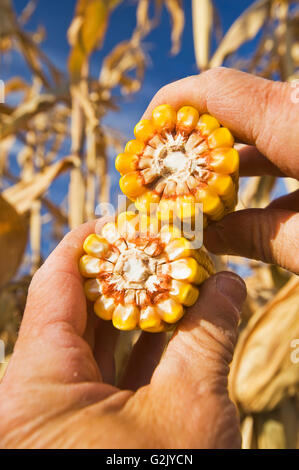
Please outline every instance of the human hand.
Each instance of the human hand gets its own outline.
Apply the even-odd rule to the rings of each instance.
[[[0,386],[0,447],[11,448],[221,448],[240,446],[239,422],[235,407],[229,399],[227,389],[227,376],[236,338],[239,314],[247,292],[243,281],[233,273],[219,273],[207,280],[201,288],[199,299],[181,321],[160,362],[160,357],[165,345],[165,334],[142,333],[134,348],[120,387],[114,386],[114,352],[118,331],[108,322],[104,322],[88,311],[83,289],[83,281],[78,270],[78,261],[82,253],[82,244],[88,233],[98,232],[105,221],[101,219],[81,226],[67,235],[33,277],[30,287],[24,316],[15,350]]]
[[[235,70],[223,68],[215,68],[198,75],[188,77],[168,85],[159,90],[151,102],[144,116],[149,118],[154,107],[163,103],[170,103],[177,109],[183,105],[194,105],[201,113],[208,112],[217,118],[224,126],[228,127],[239,141],[250,145],[240,150],[240,176],[256,176],[263,175],[286,176],[299,179],[299,133],[297,129],[299,118],[299,104],[294,101],[295,91],[290,84],[270,81]],[[226,216],[220,221],[209,226],[204,235],[204,244],[212,253],[238,255],[280,265],[298,274],[299,270],[299,190],[277,199],[264,209],[250,209],[237,211]]]

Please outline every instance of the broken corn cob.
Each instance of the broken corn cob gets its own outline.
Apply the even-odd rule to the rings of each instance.
[[[151,218],[141,214],[137,215],[132,212],[124,212],[119,214],[115,222],[106,223],[102,229],[101,234],[91,234],[84,241],[83,247],[85,254],[79,259],[79,267],[81,274],[89,279],[85,281],[84,288],[87,298],[94,302],[94,312],[101,318],[105,320],[112,320],[114,326],[121,330],[140,329],[151,332],[158,332],[166,330],[183,316],[185,307],[193,305],[198,298],[199,292],[197,287],[214,272],[213,264],[206,252],[202,249],[193,249],[191,242],[182,236],[175,226],[160,226],[154,223]]]
[[[143,119],[134,128],[135,139],[128,142],[123,153],[119,154],[116,159],[116,169],[121,173],[120,186],[122,192],[135,202],[136,208],[140,211],[147,213],[157,210],[157,214],[161,220],[172,220],[174,216],[180,219],[193,219],[199,211],[197,203],[201,203],[206,222],[220,219],[226,214],[233,210],[237,202],[239,157],[237,151],[233,148],[234,138],[228,129],[220,126],[219,122],[212,116],[208,114],[199,115],[198,111],[192,106],[184,106],[176,112],[174,108],[167,104],[157,106],[153,111],[151,120]]]

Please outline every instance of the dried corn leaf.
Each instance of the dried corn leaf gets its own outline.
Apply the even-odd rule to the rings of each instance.
[[[292,360],[292,341],[299,338],[299,278],[294,276],[267,305],[254,315],[240,335],[235,354],[229,379],[230,394],[234,401],[247,413],[254,413],[273,409],[284,399],[288,396],[292,396],[299,392],[299,362]]]
[[[15,141],[15,137],[14,136],[10,136],[0,141],[0,175],[2,175],[7,165],[7,161],[9,153],[9,152]]]
[[[261,414],[256,417],[255,424],[257,431],[257,443],[259,449],[286,449],[286,439],[284,426],[279,417],[278,411],[274,411],[270,413]]]
[[[70,43],[73,47],[69,59],[69,69],[72,79],[76,80],[80,78],[83,66],[90,55],[96,48],[100,46],[103,40],[107,27],[110,12],[120,1],[115,0],[111,1],[107,0],[78,0],[76,8],[75,16],[68,31],[68,38]]]
[[[85,184],[81,168],[80,167],[72,169],[70,176],[70,184],[68,194],[69,209],[68,214],[69,226],[71,230],[84,222],[84,216],[85,194]]]
[[[3,378],[7,368],[11,355],[7,355],[9,356],[6,356],[5,361],[6,362],[0,363],[0,383]]]
[[[292,178],[284,178],[284,183],[289,193],[290,192],[297,191],[299,188],[299,181]]]
[[[241,426],[242,444],[242,449],[251,449],[252,447],[254,428],[254,421],[253,416],[249,415],[247,416],[246,416],[242,422]]]
[[[213,56],[210,62],[210,67],[220,66],[228,55],[236,51],[242,44],[255,37],[258,32],[265,22],[268,17],[271,3],[271,0],[258,0],[245,10],[239,18],[235,21],[226,34]]]
[[[211,0],[192,0],[192,9],[193,31],[194,43],[196,62],[198,67],[201,71],[205,70],[208,66],[209,62],[210,46],[210,38],[212,30],[213,22],[213,5]]]
[[[181,0],[165,0],[165,4],[168,10],[171,17],[172,25],[171,37],[172,43],[171,53],[174,55],[178,53],[180,49],[181,45],[181,39],[184,27],[185,22],[185,18]]]
[[[33,13],[36,8],[38,1],[39,0],[29,0],[28,2],[22,11],[20,16],[19,19],[19,23],[23,25],[27,23],[31,17]]]
[[[0,196],[0,257],[1,261],[0,268],[0,287],[10,280],[18,268],[22,259],[26,245],[27,239],[27,230],[25,222],[22,216],[19,215],[15,209],[7,200]]]
[[[34,200],[40,197],[48,188],[54,179],[62,172],[74,166],[79,164],[78,160],[74,157],[65,157],[65,158],[47,167],[44,171],[37,173],[28,181],[21,181],[5,190],[1,195],[21,214],[27,212],[31,207]]]
[[[38,268],[40,266],[41,256],[40,250],[41,246],[41,229],[42,225],[41,216],[41,201],[37,199],[37,200],[33,201],[31,206],[30,217],[30,236],[31,258],[31,274],[33,274]]]
[[[46,94],[37,96],[29,101],[19,105],[13,112],[0,123],[0,140],[12,134],[15,134],[22,130],[24,130],[31,119],[39,113],[43,111],[47,110],[52,107],[58,102],[59,98],[58,96],[51,94]]]
[[[297,447],[297,435],[299,431],[299,415],[297,410],[298,404],[298,397],[292,398],[287,397],[282,403],[279,409],[281,422],[283,423],[285,432],[286,446],[289,450]]]
[[[103,87],[111,89],[119,85],[121,86],[121,89],[124,94],[131,93],[139,89],[144,76],[145,62],[145,57],[142,50],[137,42],[133,40],[129,41],[124,41],[118,44],[104,60],[99,80]],[[127,74],[135,69],[137,78],[133,78]]]
[[[265,175],[267,176],[260,176],[252,177],[248,179],[245,186],[240,193],[239,201],[237,209],[250,208],[248,207],[262,208],[266,206],[270,203],[270,199],[271,193],[274,188],[277,179],[276,177]]]

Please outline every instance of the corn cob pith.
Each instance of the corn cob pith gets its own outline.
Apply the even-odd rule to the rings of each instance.
[[[169,220],[175,216],[181,219],[192,218],[197,214],[196,203],[203,203],[204,224],[211,220],[218,220],[234,209],[237,201],[239,156],[237,150],[233,148],[234,140],[232,135],[228,129],[220,126],[219,122],[212,116],[208,114],[200,115],[194,107],[184,106],[177,112],[167,103],[154,108],[151,120],[143,119],[134,128],[135,139],[127,143],[124,152],[117,156],[115,164],[116,168],[121,174],[120,185],[122,192],[135,202],[136,207],[140,211],[148,213],[155,203],[157,207],[157,214],[161,220]]]
[[[193,305],[199,296],[197,286],[213,273],[213,265],[209,257],[203,249],[194,250],[190,242],[185,238],[181,237],[180,232],[173,226],[165,226],[161,228],[153,227],[152,218],[145,216],[137,216],[131,212],[123,212],[117,218],[116,222],[105,223],[100,235],[92,234],[87,237],[83,246],[85,253],[80,259],[79,264],[80,271],[83,276],[89,278],[84,285],[85,292],[88,299],[94,302],[94,311],[102,319],[111,320],[116,328],[123,330],[130,330],[139,328],[146,331],[155,332],[164,331],[177,322],[184,315],[184,307]]]

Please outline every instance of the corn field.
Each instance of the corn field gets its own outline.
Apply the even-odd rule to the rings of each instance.
[[[144,46],[147,36],[159,26],[162,12],[166,10],[170,21],[171,54],[176,55],[180,49],[185,24],[185,2],[180,0],[136,0],[136,26],[130,37],[116,45],[98,65],[97,76],[91,71],[90,62],[94,53],[101,48],[105,37],[109,35],[109,17],[123,0],[74,0],[75,11],[66,34],[70,49],[66,74],[41,50],[46,31],[41,27],[33,32],[28,30],[27,23],[35,11],[37,1],[30,0],[21,14],[17,14],[12,0],[0,0],[0,37],[1,71],[5,66],[5,58],[24,61],[30,77],[12,76],[4,82],[5,98],[0,101],[0,339],[4,341],[7,361],[13,350],[26,300],[27,290],[32,276],[42,263],[43,224],[49,224],[49,237],[53,248],[67,231],[95,217],[95,206],[101,202],[108,202],[110,197],[109,153],[118,154],[122,149],[126,137],[103,123],[105,116],[112,111],[117,117],[119,95],[134,95],[142,86],[148,63]],[[230,395],[240,412],[243,448],[299,448],[299,362],[290,360],[294,338],[299,338],[299,279],[280,267],[235,257],[222,256],[215,259],[217,270],[232,269],[244,273],[248,294],[240,327],[240,334],[229,377]],[[299,79],[299,2],[284,0],[257,0],[236,19],[223,36],[221,25],[221,16],[212,0],[192,0],[192,11],[194,50],[198,72],[223,64],[267,78],[284,81]],[[277,189],[278,178],[270,176],[248,178],[242,182],[237,209],[266,206]],[[69,175],[69,184],[65,186],[62,204],[57,202],[51,188],[63,172]],[[118,363],[123,364],[133,336],[123,334],[118,353]],[[250,57],[240,54],[242,46],[258,36],[259,40]],[[283,184],[287,193],[299,188],[298,182],[284,177]],[[6,364],[0,364],[0,377],[4,374]],[[63,152],[69,141],[70,153]]]

